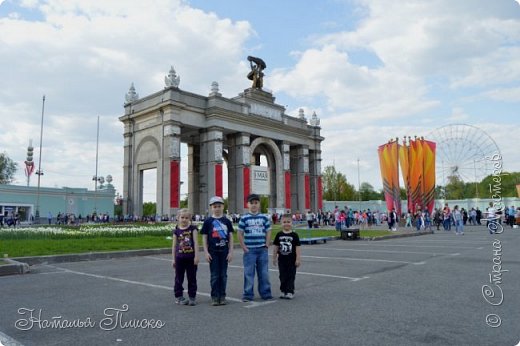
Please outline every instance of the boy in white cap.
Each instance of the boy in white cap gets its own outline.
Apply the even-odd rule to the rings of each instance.
[[[227,273],[228,263],[231,262],[233,253],[233,235],[232,237],[233,227],[231,221],[224,216],[224,200],[219,196],[215,196],[210,199],[209,203],[212,216],[205,220],[200,233],[202,234],[203,244],[206,259],[209,263],[210,267],[211,280],[210,278],[212,305],[214,306],[227,304],[226,297]]]

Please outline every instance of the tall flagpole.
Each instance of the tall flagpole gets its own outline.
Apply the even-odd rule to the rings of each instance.
[[[360,165],[359,167],[360,160],[358,157],[357,159],[358,183],[358,203],[359,213],[361,210],[361,199],[360,182]]]
[[[39,218],[40,218],[39,204],[40,196],[40,179],[42,174],[43,176],[43,173],[41,169],[42,149],[43,126],[44,116],[45,95],[43,95],[42,102],[41,124],[40,138],[39,149],[39,158],[38,169],[36,173],[34,174],[38,175],[37,188],[37,198],[35,216],[35,223],[39,224],[40,222]]]
[[[96,219],[97,217],[97,194],[98,174],[98,156],[99,136],[99,115],[97,118],[97,127],[96,146],[96,157],[95,174],[94,178],[95,182],[95,186],[94,205],[94,212]]]

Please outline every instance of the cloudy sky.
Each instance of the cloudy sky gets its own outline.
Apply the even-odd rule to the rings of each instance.
[[[439,128],[452,124],[470,124],[473,130],[462,132],[463,142],[474,141],[493,144],[482,139],[479,129],[484,130],[496,143],[502,153],[504,168],[510,171],[520,171],[518,136],[520,132],[520,4],[514,0],[403,0],[397,1],[375,0],[288,0],[284,1],[136,0],[0,0],[0,149],[20,165],[15,184],[26,185],[23,169],[28,142],[32,138],[38,163],[42,98],[46,94],[42,154],[42,186],[94,187],[96,147],[96,121],[100,117],[99,176],[111,174],[117,191],[122,192],[123,128],[118,119],[123,113],[124,97],[132,81],[141,97],[161,90],[171,64],[181,77],[180,89],[207,96],[212,81],[218,81],[223,97],[233,97],[251,85],[245,76],[249,70],[247,55],[260,56],[267,64],[264,87],[270,90],[289,115],[297,116],[300,107],[309,115],[315,110],[321,120],[323,143],[323,167],[333,165],[357,186],[358,158],[362,181],[382,188],[376,147],[392,137],[446,135]],[[30,185],[37,185],[34,174]],[[453,146],[462,146],[455,140]]]

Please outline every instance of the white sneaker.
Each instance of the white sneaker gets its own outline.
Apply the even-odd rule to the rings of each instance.
[[[294,294],[292,293],[287,293],[286,295],[286,299],[293,299],[294,298]]]

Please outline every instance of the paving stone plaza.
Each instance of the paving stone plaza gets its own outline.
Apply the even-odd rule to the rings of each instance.
[[[320,345],[516,345],[520,339],[517,323],[520,317],[520,262],[518,229],[507,229],[500,235],[490,235],[484,226],[466,227],[464,236],[457,236],[452,232],[439,231],[434,234],[377,241],[350,241],[338,240],[316,245],[304,245],[302,251],[302,266],[298,269],[295,298],[290,301],[277,299],[265,302],[257,298],[252,303],[242,303],[243,273],[241,252],[237,249],[228,272],[228,306],[210,306],[208,264],[200,263],[198,273],[198,305],[194,307],[174,305],[172,289],[173,273],[170,254],[89,261],[39,264],[32,267],[30,274],[0,277],[0,284],[4,298],[0,315],[0,341],[5,345],[173,345],[240,345],[246,342],[261,345],[283,344]],[[52,320],[85,322],[82,327],[59,328],[50,324]],[[270,265],[270,279],[275,297],[279,294],[278,270]]]

